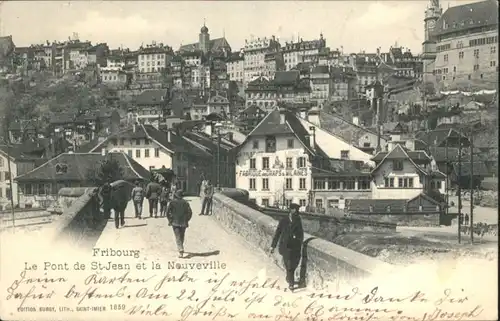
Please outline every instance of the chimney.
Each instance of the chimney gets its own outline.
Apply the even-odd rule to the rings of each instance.
[[[300,118],[305,119],[307,118],[307,111],[305,109],[301,109],[300,112]]]
[[[309,129],[311,131],[311,135],[309,137],[309,143],[312,150],[316,149],[315,148],[316,133],[315,135],[316,128],[314,126],[310,126]]]
[[[136,125],[134,122],[133,127],[133,131],[135,134],[136,130]]]
[[[167,140],[170,144],[172,142],[172,138],[171,135],[172,135],[170,130],[167,130]]]
[[[286,109],[282,107],[279,109],[280,117],[280,124],[285,124],[285,115]]]
[[[233,137],[234,137],[232,132],[228,132],[227,135],[227,137],[229,141],[233,141]]]
[[[352,120],[352,123],[357,126],[359,126],[359,118],[355,116],[354,116]]]
[[[104,156],[106,155],[106,150],[107,149],[103,148],[101,150],[101,155]]]

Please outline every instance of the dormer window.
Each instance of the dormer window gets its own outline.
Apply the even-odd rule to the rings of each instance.
[[[58,165],[57,163],[55,167],[56,171],[56,174],[62,174],[67,173],[68,166],[66,165],[68,164],[62,164],[58,163]]]
[[[370,205],[369,208],[369,212],[372,213],[373,211],[373,205]]]
[[[386,208],[387,213],[388,212],[391,212],[391,207],[389,204]]]
[[[422,212],[423,210],[423,206],[421,205],[419,205],[419,212]]]
[[[403,170],[403,161],[401,160],[393,160],[393,169],[396,170],[400,171]]]

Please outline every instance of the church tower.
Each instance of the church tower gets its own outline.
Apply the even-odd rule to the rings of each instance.
[[[210,48],[209,47],[210,40],[210,36],[208,32],[209,31],[207,27],[205,25],[205,21],[204,24],[200,31],[199,38],[199,49],[205,54],[207,53]]]
[[[435,78],[433,74],[434,68],[434,64],[436,56],[436,40],[434,36],[434,32],[435,26],[438,20],[442,14],[442,9],[440,5],[439,0],[430,0],[430,7],[427,8],[425,12],[424,24],[425,32],[425,39],[423,43],[422,57],[423,67],[423,82],[435,82]]]

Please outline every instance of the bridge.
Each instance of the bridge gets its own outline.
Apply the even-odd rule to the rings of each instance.
[[[185,244],[186,258],[179,259],[173,232],[165,218],[149,218],[148,204],[144,204],[142,220],[136,219],[132,204],[127,204],[125,226],[116,230],[113,219],[105,220],[99,212],[94,188],[63,188],[58,194],[62,212],[46,231],[31,232],[23,239],[20,232],[13,240],[2,234],[2,248],[2,258],[11,260],[2,273],[1,286],[8,288],[28,260],[45,267],[48,260],[59,265],[64,261],[97,262],[107,266],[110,262],[118,268],[110,270],[106,268],[91,271],[55,270],[45,276],[66,276],[71,284],[57,284],[54,288],[58,296],[44,301],[42,305],[62,307],[60,318],[75,319],[75,312],[87,311],[92,319],[108,319],[143,320],[145,316],[155,316],[160,319],[189,320],[346,320],[374,314],[380,321],[389,317],[399,320],[415,316],[411,312],[418,304],[399,313],[401,306],[393,302],[371,303],[367,305],[361,301],[368,294],[380,291],[380,295],[408,295],[409,287],[399,285],[410,279],[422,291],[432,292],[436,283],[451,287],[460,284],[467,288],[481,289],[494,283],[488,278],[461,278],[473,268],[478,276],[491,274],[492,265],[469,261],[459,264],[460,271],[444,275],[436,272],[436,267],[423,265],[404,273],[392,273],[394,266],[313,236],[306,233],[300,267],[296,271],[296,278],[303,277],[307,286],[290,293],[287,287],[281,259],[277,253],[270,255],[266,251],[269,247],[277,225],[278,212],[268,216],[221,193],[214,194],[213,216],[200,216],[201,204],[199,197],[186,197],[193,211],[193,217],[187,230]],[[488,312],[479,318],[494,317],[496,297],[486,294],[476,300],[470,300],[471,312],[479,301]],[[93,257],[94,249],[122,251],[132,250],[139,251],[138,257]],[[1,306],[2,315],[8,315],[12,319],[25,319],[26,315],[16,311],[17,302]],[[435,307],[422,301],[418,309],[432,313]],[[313,229],[319,222],[305,219],[308,229]],[[28,307],[42,304],[29,299],[22,305]],[[27,282],[19,287],[28,291],[32,283]],[[41,244],[46,239],[48,248]],[[126,293],[119,297],[123,287]],[[386,315],[390,309],[395,315]],[[97,313],[106,309],[105,315]],[[131,267],[121,268],[129,263]]]

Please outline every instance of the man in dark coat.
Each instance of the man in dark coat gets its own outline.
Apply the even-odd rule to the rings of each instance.
[[[201,186],[204,188],[203,191],[203,196],[202,207],[200,215],[209,215],[211,210],[213,196],[214,192],[214,188],[211,182],[211,180],[208,180],[205,186]]]
[[[112,188],[111,185],[111,179],[109,176],[104,183],[99,189],[98,195],[105,219],[109,219],[111,215],[112,202],[111,199]]]
[[[125,224],[125,211],[131,196],[128,192],[124,184],[120,183],[112,187],[112,207],[114,211],[115,215],[114,214],[115,222],[115,226],[117,229],[121,226],[123,227]]]
[[[184,242],[185,232],[189,225],[188,223],[192,217],[192,211],[190,206],[188,202],[183,199],[183,194],[182,190],[177,190],[174,195],[174,199],[169,203],[167,211],[167,218],[170,224],[173,228],[174,233],[177,246],[179,253],[179,257],[183,259],[184,249]]]
[[[295,281],[294,277],[295,271],[299,264],[301,257],[304,235],[301,218],[298,211],[300,207],[298,204],[292,203],[290,206],[290,211],[288,216],[280,220],[274,237],[272,241],[270,252],[273,253],[279,241],[279,253],[282,255],[284,264],[286,271],[286,280],[289,285],[289,289],[293,292]]]
[[[158,203],[161,192],[161,186],[152,176],[152,178],[151,182],[147,185],[146,190],[146,198],[148,198],[149,203],[149,207],[150,217],[153,217],[153,213],[155,217],[157,217],[158,209]]]

